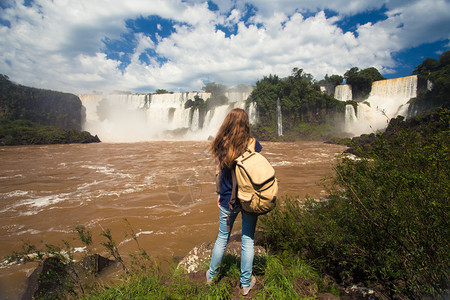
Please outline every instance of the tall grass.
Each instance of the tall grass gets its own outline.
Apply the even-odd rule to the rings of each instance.
[[[220,270],[219,278],[209,285],[205,281],[195,282],[187,275],[178,269],[174,269],[169,273],[163,274],[159,272],[138,272],[130,274],[114,285],[93,291],[85,296],[84,299],[100,299],[104,300],[111,299],[232,299],[239,298],[240,293],[238,288],[239,276],[239,260],[234,256],[226,255]],[[285,255],[269,255],[263,258],[259,257],[255,262],[255,274],[258,279],[256,287],[252,290],[250,295],[251,299],[314,299],[318,291],[318,286],[325,286],[317,271],[297,256],[283,254]],[[206,273],[201,270],[201,274]]]

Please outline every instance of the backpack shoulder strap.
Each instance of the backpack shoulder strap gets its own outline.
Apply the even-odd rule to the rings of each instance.
[[[229,203],[229,209],[231,210],[233,209],[237,199],[237,183],[235,171],[236,166],[236,162],[233,162],[231,170],[232,182],[232,190],[231,197]]]

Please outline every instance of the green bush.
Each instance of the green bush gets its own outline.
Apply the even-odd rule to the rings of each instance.
[[[361,70],[360,71],[357,67],[353,67],[344,74],[344,78],[346,79],[346,83],[351,85],[352,89],[352,96],[353,100],[360,101],[366,99],[369,95],[371,91],[372,83],[375,81],[383,80],[385,79],[379,72],[376,68],[372,67]]]
[[[267,234],[269,244],[276,250],[292,249],[315,262],[317,266],[343,281],[380,283],[389,293],[388,297],[401,296],[420,298],[427,295],[438,296],[443,294],[448,287],[449,277],[449,187],[449,112],[444,110],[439,116],[439,121],[447,128],[440,131],[435,131],[426,136],[421,134],[427,130],[409,130],[400,126],[392,133],[381,135],[372,143],[372,149],[358,159],[342,158],[335,167],[336,174],[329,186],[329,198],[321,201],[308,200],[302,205],[297,199],[285,198],[273,213],[261,219]]]
[[[79,143],[83,143],[100,142],[97,136],[93,136],[89,133],[85,131],[80,131],[73,129],[64,129],[51,126],[45,126],[26,120],[15,120],[11,121],[6,118],[0,118],[0,145],[18,145],[41,144],[56,144]]]

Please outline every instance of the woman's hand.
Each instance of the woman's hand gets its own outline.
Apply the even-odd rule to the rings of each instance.
[[[220,209],[220,195],[218,195],[217,201],[217,205]]]

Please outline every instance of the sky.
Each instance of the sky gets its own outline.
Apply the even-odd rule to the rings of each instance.
[[[293,67],[301,68],[319,81],[326,75],[343,74],[352,67],[364,68],[375,67],[387,78],[407,76],[427,57],[437,58],[450,48],[450,0],[332,0],[218,0],[212,1],[176,0],[0,0],[0,72],[18,84],[79,94],[98,92],[127,91],[134,93],[149,93],[159,89],[171,91],[198,91],[207,83],[212,82],[224,84],[230,87],[240,84],[254,84],[265,76],[272,74],[284,77],[291,75]]]

